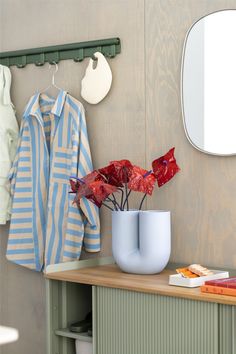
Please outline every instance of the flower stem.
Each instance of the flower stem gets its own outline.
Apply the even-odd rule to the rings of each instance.
[[[102,201],[102,205],[106,207],[112,211],[114,210],[109,206],[103,202]]]
[[[123,188],[119,187],[116,189],[121,192],[120,203],[119,207],[121,211],[122,209],[123,211],[123,204],[124,196],[124,192]]]
[[[118,208],[119,207],[118,203],[114,200],[113,200],[109,197],[107,197],[106,200],[111,202],[111,204],[112,202],[115,208],[115,210],[118,210],[117,206],[118,204]]]
[[[127,194],[123,204],[123,211],[125,207],[125,204],[127,204],[127,210],[129,210],[128,199],[131,193],[131,190],[129,190],[129,192]]]
[[[145,194],[142,199],[140,204],[139,209],[140,211],[142,208],[142,206],[144,201],[147,196],[147,194]]]
[[[120,206],[116,199],[115,195],[113,194],[115,193],[112,193],[113,199],[119,210],[120,208]]]
[[[120,209],[123,210],[123,205],[124,193],[123,189],[121,189],[122,195],[121,194],[120,205]]]
[[[129,211],[129,207],[128,198],[128,194],[127,189],[128,191],[127,187],[127,183],[125,183],[126,197],[126,198],[127,211]]]
[[[127,206],[127,211],[129,211],[128,195],[128,189],[127,185],[128,179],[127,169],[125,168],[124,168],[125,176],[125,190],[126,196],[125,201],[123,205],[123,210],[125,207],[125,203]]]

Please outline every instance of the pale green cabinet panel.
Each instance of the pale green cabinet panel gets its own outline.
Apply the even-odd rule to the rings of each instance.
[[[218,329],[219,308],[218,304],[150,294],[102,287],[97,287],[97,311],[96,315],[97,319],[96,350],[97,354],[218,354],[219,342],[219,327]]]
[[[48,345],[47,354],[75,354],[75,339],[80,337],[68,331],[70,330],[68,328],[71,323],[84,319],[88,312],[92,310],[92,287],[88,285],[79,284],[61,281],[49,280],[47,283],[47,299],[48,317],[47,321],[48,325],[47,331],[48,335]],[[84,338],[85,341],[92,342],[92,337]]]
[[[219,305],[219,354],[236,354],[236,310],[235,306],[223,305]]]

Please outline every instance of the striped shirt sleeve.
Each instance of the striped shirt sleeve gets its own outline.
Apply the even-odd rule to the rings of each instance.
[[[96,205],[85,198],[82,198],[80,204],[82,211],[86,218],[84,225],[84,236],[83,243],[84,249],[88,252],[96,252],[100,251],[100,227],[99,210]],[[81,110],[80,122],[81,126],[80,132],[79,143],[78,172],[78,176],[80,177],[84,176],[92,171],[93,169],[91,154],[90,150],[88,137],[86,124],[85,115],[83,108]]]

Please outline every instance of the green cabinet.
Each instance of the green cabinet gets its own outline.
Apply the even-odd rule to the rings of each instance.
[[[84,319],[88,312],[92,310],[96,314],[95,303],[96,296],[93,295],[96,289],[93,289],[91,285],[86,285],[70,282],[51,280],[47,280],[47,309],[48,317],[47,321],[48,325],[47,331],[48,335],[47,346],[47,354],[75,354],[75,340],[77,339],[91,343],[96,340],[88,335],[88,333],[76,333],[70,332],[69,327],[71,323]],[[94,329],[96,326],[95,321],[96,317],[94,315]]]
[[[223,305],[219,304],[221,305],[218,305],[218,314],[219,336],[219,351],[216,353],[223,354],[236,354],[236,306]]]
[[[110,286],[114,286],[114,279],[111,275],[114,269],[101,267],[101,275],[97,267],[88,267],[83,271],[51,273],[51,278],[47,280],[48,344],[47,354],[75,354],[75,339],[82,341],[89,342],[93,348],[93,354],[236,354],[236,307],[232,299],[214,297],[209,299],[229,303],[229,305],[205,301],[206,297],[202,296],[203,301],[199,300],[199,296],[193,300],[182,297],[179,292],[173,296],[166,296],[138,291],[115,288],[110,288],[108,284],[110,278]],[[76,321],[85,319],[86,314],[92,310],[93,320],[93,338],[86,333],[74,333],[69,330],[70,324]],[[127,288],[127,274],[124,281]],[[121,278],[123,282],[123,272]]]
[[[93,354],[236,354],[236,311],[235,306],[225,305],[209,302],[138,292],[98,286],[93,286],[53,280],[48,280],[48,354],[75,354],[75,339],[93,342]],[[89,310],[93,310],[93,339],[85,334],[76,334],[69,332],[68,327],[74,321],[83,319]]]
[[[236,324],[235,307],[226,305],[201,301],[190,300],[181,298],[171,297],[103,287],[96,287],[96,354],[236,354],[236,337],[235,328]]]

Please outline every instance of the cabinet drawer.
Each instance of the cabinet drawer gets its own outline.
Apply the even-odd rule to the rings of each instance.
[[[97,354],[209,354],[218,354],[218,305],[213,303],[170,297],[102,287],[97,287]]]

